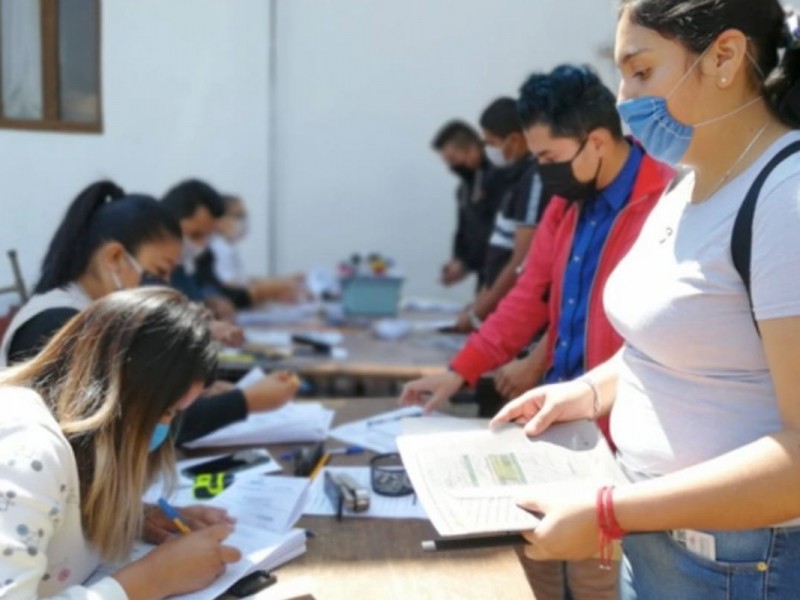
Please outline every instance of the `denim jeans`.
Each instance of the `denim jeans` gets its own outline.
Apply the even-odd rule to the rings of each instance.
[[[800,598],[800,527],[791,527],[732,532],[705,532],[713,535],[716,543],[716,560],[701,556],[687,549],[667,533],[631,534],[623,540],[624,557],[621,571],[620,600],[795,600]]]

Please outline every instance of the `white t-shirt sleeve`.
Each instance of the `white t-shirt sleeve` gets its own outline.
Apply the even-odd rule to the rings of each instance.
[[[0,598],[11,600],[37,598],[40,584],[48,569],[47,548],[65,513],[65,498],[59,482],[63,479],[55,475],[72,466],[71,449],[53,432],[43,425],[21,421],[0,427],[0,533]],[[78,600],[126,600],[127,596],[120,584],[112,578],[106,578],[90,586],[74,586],[64,589],[57,597]]]
[[[769,186],[769,180],[757,203],[753,225],[751,272],[751,287],[756,320],[764,320],[800,316],[800,286],[797,281],[800,270],[800,173],[781,180],[777,185]]]

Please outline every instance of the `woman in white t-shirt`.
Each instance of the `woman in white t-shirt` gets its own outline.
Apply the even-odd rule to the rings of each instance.
[[[113,561],[127,557],[144,524],[142,494],[155,476],[174,472],[172,443],[165,443],[174,414],[194,402],[217,361],[204,311],[190,304],[180,293],[164,288],[145,288],[108,295],[71,319],[35,358],[0,374],[0,523],[0,598],[28,598],[57,595],[68,598],[155,599],[202,589],[224,571],[226,563],[239,560],[239,552],[222,544],[231,531],[230,521],[222,518],[215,524],[192,524],[197,530],[167,541],[142,558],[93,583],[85,583],[101,560]]]
[[[618,356],[574,382],[534,389],[506,406],[493,423],[515,421],[536,435],[554,422],[594,417],[611,411],[611,432],[619,451],[618,460],[633,484],[616,487],[553,487],[539,490],[524,505],[546,516],[529,538],[528,556],[537,559],[581,559],[597,554],[610,559],[614,539],[623,537],[624,563],[621,596],[626,599],[796,598],[800,587],[800,370],[800,292],[796,278],[800,269],[800,154],[790,154],[771,172],[760,191],[753,220],[750,269],[752,301],[731,257],[733,225],[747,192],[772,158],[800,139],[800,42],[796,20],[787,17],[777,0],[622,0],[615,53],[621,70],[620,113],[653,157],[689,169],[653,210],[637,242],[609,280],[605,292],[606,311],[626,342]]]

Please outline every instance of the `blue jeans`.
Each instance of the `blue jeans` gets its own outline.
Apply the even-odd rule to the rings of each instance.
[[[732,532],[710,532],[716,540],[716,561],[701,556],[685,548],[668,533],[631,534],[623,540],[624,559],[621,571],[620,600],[795,600],[800,598],[800,527],[791,527]]]

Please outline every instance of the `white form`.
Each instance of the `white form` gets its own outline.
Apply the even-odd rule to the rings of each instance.
[[[227,565],[225,574],[204,590],[182,596],[179,598],[210,600],[217,597],[242,577],[259,568],[270,570],[304,553],[306,537],[305,531],[300,529],[289,529],[300,515],[308,487],[308,480],[285,477],[264,477],[260,483],[256,478],[236,484],[218,496],[208,501],[208,505],[224,508],[237,519],[234,532],[223,542],[240,550],[243,558],[239,562]],[[96,581],[115,572],[123,565],[142,557],[155,547],[140,541],[135,546],[128,560],[116,565],[103,565],[91,576],[90,581]]]
[[[331,429],[329,436],[349,444],[354,444],[379,453],[397,452],[396,438],[403,432],[403,423],[410,421],[458,421],[459,419],[438,413],[424,416],[422,408],[417,406],[410,406],[378,414],[368,418],[343,424]]]
[[[186,444],[189,448],[230,446],[263,446],[268,444],[314,442],[326,439],[335,412],[319,403],[303,401],[301,402],[290,402],[275,411],[250,414],[246,420],[227,426]]]
[[[431,422],[416,428],[425,432],[400,436],[398,443],[404,464],[420,499],[438,532],[443,536],[527,530],[539,523],[537,518],[517,507],[516,503],[536,484],[583,480],[601,482],[616,482],[625,481],[604,439],[593,423],[586,421],[557,425],[536,439],[528,439],[519,426],[507,426],[496,432],[488,431],[488,421],[473,420],[460,424],[454,424],[450,431],[432,432]],[[415,424],[408,423],[406,431],[415,429]],[[468,426],[480,428],[464,431]]]

